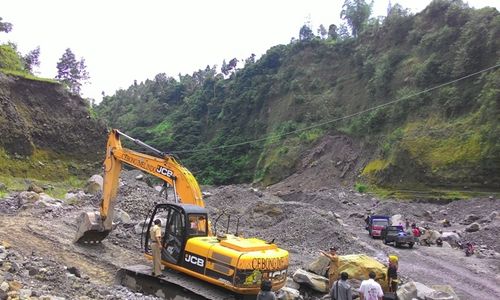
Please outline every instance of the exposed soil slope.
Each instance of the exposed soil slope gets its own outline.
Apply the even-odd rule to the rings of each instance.
[[[104,151],[107,130],[104,124],[92,118],[89,114],[88,104],[80,97],[69,93],[61,84],[42,81],[32,80],[21,77],[10,76],[0,73],[0,131],[2,135],[0,146],[8,154],[18,159],[35,155],[39,161],[45,160],[43,164],[52,163],[57,159],[62,160],[72,160],[75,165],[79,164],[88,172],[95,169]],[[16,176],[24,176],[29,173],[31,177],[37,177],[38,173],[31,170],[15,170],[5,165],[0,172]]]

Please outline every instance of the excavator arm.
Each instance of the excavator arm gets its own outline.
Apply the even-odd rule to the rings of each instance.
[[[79,227],[76,237],[76,242],[83,243],[97,243],[103,240],[109,233],[112,229],[113,216],[122,164],[124,163],[141,170],[161,179],[172,186],[174,190],[174,195],[176,203],[190,204],[205,207],[202,197],[201,191],[196,180],[189,170],[184,167],[172,156],[156,149],[113,128],[108,138],[104,163],[104,178],[102,199],[99,212],[85,212],[81,214],[78,221]],[[145,154],[123,148],[119,137],[122,136],[141,146],[153,151],[158,157]]]

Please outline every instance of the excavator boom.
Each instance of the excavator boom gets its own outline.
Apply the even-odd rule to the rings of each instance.
[[[174,188],[174,196],[177,202],[196,205],[201,207],[205,206],[199,186],[196,180],[190,171],[177,162],[174,157],[156,149],[115,129],[109,134],[106,150],[106,156],[103,164],[104,172],[103,193],[99,212],[86,212],[82,213],[77,221],[79,227],[76,236],[76,242],[81,243],[99,243],[108,235],[112,228],[113,215],[119,181],[119,177],[122,167],[123,162],[163,180]],[[120,139],[120,135],[156,153],[159,157],[152,156],[123,148]]]

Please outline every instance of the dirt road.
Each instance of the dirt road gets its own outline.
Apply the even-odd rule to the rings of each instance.
[[[400,258],[399,269],[401,275],[430,286],[435,285],[448,285],[452,286],[458,296],[462,299],[498,299],[500,295],[500,279],[496,277],[500,268],[500,262],[496,259],[480,259],[474,256],[466,257],[462,251],[451,248],[442,248],[434,246],[429,247],[416,245],[413,249],[403,248],[396,248],[390,245],[385,245],[380,239],[373,239],[368,236],[367,231],[355,224],[350,224],[349,229],[352,234],[357,236],[366,246],[367,250],[372,251],[378,258],[385,258],[390,253],[394,253]]]

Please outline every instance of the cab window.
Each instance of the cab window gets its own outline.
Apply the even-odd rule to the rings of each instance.
[[[188,232],[190,236],[206,236],[206,230],[207,224],[206,215],[194,214],[190,214],[188,218],[189,221],[188,226]]]

